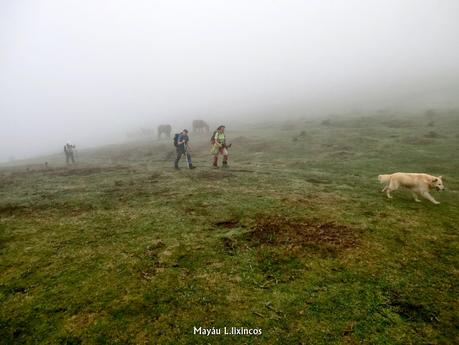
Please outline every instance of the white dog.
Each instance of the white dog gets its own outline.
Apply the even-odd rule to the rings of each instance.
[[[440,175],[439,177],[421,173],[398,173],[381,175],[378,176],[378,180],[385,186],[381,192],[386,192],[387,198],[393,198],[390,194],[391,192],[396,190],[401,186],[409,189],[411,192],[416,202],[420,202],[418,195],[422,196],[435,204],[440,204],[429,193],[429,188],[435,188],[440,191],[445,189]]]

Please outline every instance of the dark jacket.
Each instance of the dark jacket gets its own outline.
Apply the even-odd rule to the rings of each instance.
[[[179,144],[177,146],[177,150],[184,151],[185,151],[185,145],[188,144],[189,139],[188,135],[184,134],[180,134],[177,141]],[[180,144],[179,143],[183,141],[185,142]]]

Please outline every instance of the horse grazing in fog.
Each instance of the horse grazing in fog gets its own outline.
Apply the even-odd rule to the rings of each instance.
[[[158,139],[161,139],[161,135],[164,133],[165,134],[167,138],[169,138],[171,137],[171,133],[172,129],[171,125],[168,124],[158,125]]]
[[[205,121],[201,120],[193,120],[192,124],[194,133],[209,133],[209,126]]]

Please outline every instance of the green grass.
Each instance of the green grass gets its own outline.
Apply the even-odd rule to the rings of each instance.
[[[39,160],[0,169],[0,342],[6,344],[353,344],[450,344],[458,342],[458,291],[457,286],[459,203],[458,114],[439,114],[432,128],[425,117],[374,117],[334,118],[322,125],[320,120],[300,120],[235,131],[228,124],[228,133],[233,142],[230,170],[211,170],[207,137],[193,137],[196,170],[173,171],[170,142],[140,143],[80,152],[79,164],[69,168],[62,165],[63,157],[47,157],[51,169],[45,170]],[[398,191],[390,201],[381,194],[376,175],[398,171],[421,172],[443,175],[448,191],[433,194],[442,204],[415,203],[408,192]],[[245,327],[262,329],[262,336],[193,336],[193,327]]]

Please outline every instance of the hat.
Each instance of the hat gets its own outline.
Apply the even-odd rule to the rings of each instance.
[[[227,128],[223,125],[221,125],[216,129],[218,130],[222,128]]]

